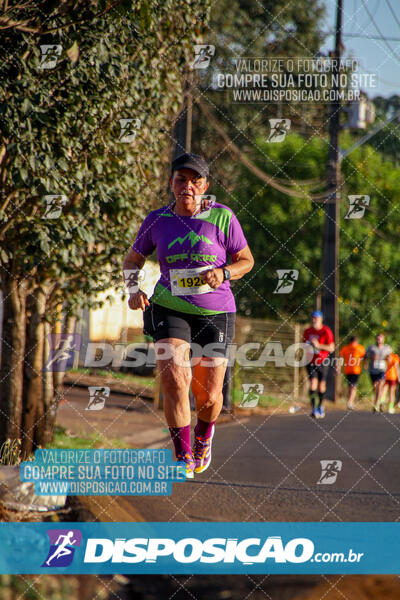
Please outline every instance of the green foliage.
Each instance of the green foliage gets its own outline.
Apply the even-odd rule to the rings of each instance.
[[[388,125],[372,137],[370,141],[371,146],[383,154],[388,159],[394,162],[397,167],[400,163],[400,117],[398,116],[391,121]],[[376,110],[376,122],[369,127],[372,129],[381,121],[385,122],[389,118],[396,112],[400,110],[400,95],[394,95],[388,98],[378,96],[374,99],[374,103]],[[361,131],[360,136],[366,133]]]
[[[59,292],[54,297],[75,306],[89,303],[96,293],[121,282],[121,261],[132,241],[134,229],[161,190],[160,174],[168,162],[171,122],[181,103],[183,69],[193,51],[193,43],[199,41],[210,0],[152,0],[108,2],[97,0],[31,2],[16,7],[1,8],[0,23],[14,22],[13,27],[3,30],[0,42],[0,116],[2,124],[0,138],[0,172],[3,182],[0,236],[2,265],[20,278],[30,278],[33,287],[40,282],[57,282]],[[65,194],[67,201],[59,218],[44,218],[46,207],[44,197],[49,194]],[[62,50],[54,68],[43,68],[41,48],[44,44],[61,45]],[[118,141],[121,133],[120,119],[139,119],[134,141],[125,144]]]
[[[251,274],[236,284],[235,291],[238,295],[238,309],[247,316],[255,316],[267,317],[281,320],[291,314],[295,321],[307,314],[314,301],[315,289],[320,281],[320,271],[321,241],[323,221],[323,209],[306,198],[290,198],[261,182],[258,178],[241,166],[239,181],[234,193],[234,200],[229,199],[229,203],[239,218],[256,260],[256,264]],[[276,172],[278,167],[283,167],[289,179],[309,179],[320,176],[322,163],[326,151],[318,139],[311,140],[307,143],[299,135],[291,135],[284,143],[268,144],[262,139],[257,140],[259,152],[255,161],[260,168],[270,172]],[[276,269],[290,269],[297,269],[302,273],[296,284],[296,298],[291,294],[273,294],[277,281]]]
[[[75,576],[70,575],[66,577],[57,575],[46,574],[46,577],[40,577],[28,575],[14,575],[2,574],[0,577],[0,600],[8,600],[11,598],[24,598],[24,600],[53,600],[63,600],[66,598],[78,597],[82,588],[82,578],[85,578],[84,584],[86,589],[92,589],[98,600],[103,600],[107,597],[104,592],[105,584],[97,577],[95,583],[90,580],[96,576],[85,575]],[[16,513],[10,513],[10,521],[16,519]]]
[[[209,29],[204,39],[215,46],[215,54],[207,70],[197,72],[199,78],[195,84],[196,94],[212,111],[234,143],[245,151],[252,148],[259,131],[269,127],[269,119],[280,115],[292,120],[292,130],[309,131],[311,136],[315,131],[315,127],[326,128],[326,106],[300,105],[295,103],[279,105],[272,103],[253,104],[233,102],[230,93],[215,89],[213,82],[218,72],[232,73],[236,71],[235,60],[242,57],[264,58],[292,57],[316,57],[324,40],[322,34],[325,9],[321,0],[308,0],[306,11],[299,10],[299,3],[282,0],[220,0],[213,4]],[[230,194],[239,180],[239,174],[226,141],[215,135],[214,127],[194,104],[195,119],[193,133],[193,149],[209,157],[213,164],[211,179],[212,186],[217,182]]]
[[[21,439],[8,439],[0,445],[0,465],[16,465],[20,464],[21,460]]]
[[[325,8],[319,0],[312,0],[307,3],[307,12],[300,11],[297,3],[288,3],[283,0],[223,0],[213,5],[210,27],[215,40],[219,44],[221,51],[225,50],[225,54],[233,52],[243,56],[263,57],[272,55],[279,56],[301,56],[313,54],[320,47],[321,37],[317,24],[325,13]]]
[[[74,434],[59,425],[55,427],[54,440],[49,444],[49,448],[53,448],[64,449],[62,448],[75,449],[112,448],[126,448],[127,446],[126,442],[121,438],[107,438],[97,433],[86,435],[84,431],[79,434]]]
[[[400,188],[400,173],[391,162],[387,161],[369,145],[363,145],[342,162],[342,186],[340,217],[340,296],[339,300],[341,336],[346,337],[358,332],[367,344],[372,341],[377,330],[386,331],[389,341],[397,347],[396,339],[400,332],[400,296],[398,276],[400,268],[400,257],[396,249],[396,233],[400,227],[398,192]],[[235,284],[239,310],[246,316],[305,321],[314,305],[316,294],[322,291],[321,266],[323,225],[325,217],[322,205],[306,198],[300,199],[289,197],[263,183],[246,169],[241,166],[238,185],[229,199],[221,189],[217,198],[230,204],[238,216],[255,257],[256,265],[250,274]],[[273,174],[278,167],[284,167],[287,179],[300,180],[325,177],[327,155],[327,141],[319,138],[307,140],[298,135],[289,135],[283,143],[269,144],[262,138],[257,140],[258,154],[250,157],[259,167]],[[370,206],[362,219],[345,219],[349,204],[347,197],[350,193],[370,195]],[[274,294],[277,282],[276,269],[299,269],[299,278],[291,294]],[[342,135],[342,147],[351,146],[355,141],[348,135]]]
[[[398,193],[400,186],[400,173],[396,167],[370,146],[366,145],[355,151],[343,164],[343,176],[345,180],[345,188],[348,194],[366,194],[370,196],[370,208],[363,219],[349,219],[340,221],[341,248],[340,259],[343,263],[340,272],[340,293],[342,302],[340,306],[341,327],[344,332],[352,332],[356,326],[372,343],[376,330],[382,330],[388,335],[388,341],[397,348],[396,339],[400,332],[400,299],[398,275],[400,264],[400,258],[396,250],[396,237],[395,232],[399,230],[400,220]]]

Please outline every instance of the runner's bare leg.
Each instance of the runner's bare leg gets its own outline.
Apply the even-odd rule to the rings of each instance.
[[[221,411],[223,403],[223,398],[222,389],[228,360],[222,357],[216,358],[201,357],[195,360],[193,366],[192,391],[195,399],[195,403],[198,416],[201,420],[210,423],[217,419]]]
[[[157,364],[159,371],[163,395],[164,411],[167,423],[169,427],[184,427],[190,424],[191,420],[191,415],[189,399],[189,392],[191,380],[191,369],[189,359],[190,344],[178,338],[163,338],[155,343],[157,359]],[[165,354],[166,358],[161,357]]]

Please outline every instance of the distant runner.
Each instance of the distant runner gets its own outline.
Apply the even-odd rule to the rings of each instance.
[[[322,404],[326,390],[326,382],[329,365],[326,364],[330,353],[334,351],[334,336],[332,330],[327,326],[323,324],[323,313],[317,310],[311,313],[311,320],[312,326],[306,329],[303,334],[303,341],[311,345],[313,351],[311,362],[306,366],[310,382],[309,394],[312,410],[310,417],[317,418],[325,418],[325,412]]]
[[[389,392],[389,402],[388,411],[391,415],[395,413],[395,408],[396,390],[397,386],[400,381],[400,358],[397,353],[393,353],[388,356],[387,362],[387,368],[385,376],[385,382],[382,396],[384,397],[387,388]]]
[[[383,333],[378,333],[376,337],[376,345],[371,345],[367,348],[364,360],[364,365],[368,364],[368,369],[375,393],[375,399],[372,412],[376,412],[380,410],[381,406],[380,406],[387,367],[386,360],[392,352],[392,348],[388,345],[383,343],[385,339]]]
[[[230,346],[233,341],[236,307],[229,280],[237,280],[252,269],[254,260],[238,220],[230,208],[221,204],[203,200],[209,184],[208,180],[209,172],[207,162],[196,154],[184,154],[173,161],[170,183],[175,199],[173,203],[153,211],[146,217],[140,228],[135,241],[124,263],[124,277],[132,284],[132,272],[137,274],[136,284],[129,297],[129,308],[144,310],[144,331],[154,339],[164,401],[164,410],[178,461],[189,479],[206,470],[211,462],[211,447],[215,423],[221,410],[223,401],[222,390]],[[150,299],[138,288],[139,271],[156,248],[161,276]],[[191,414],[189,400],[190,385],[194,397],[198,417],[193,448],[191,441]],[[193,352],[192,365],[189,360],[191,347]]]
[[[348,410],[353,410],[354,408],[358,382],[362,369],[362,361],[366,351],[363,345],[358,342],[358,336],[354,336],[350,338],[350,343],[342,347],[340,351],[340,356],[344,361],[343,367],[345,376],[348,384],[348,395],[347,406]],[[338,373],[340,369],[340,365],[338,365]]]

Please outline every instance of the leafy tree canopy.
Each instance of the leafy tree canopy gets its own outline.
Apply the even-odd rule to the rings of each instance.
[[[400,293],[398,279],[400,258],[395,249],[396,233],[400,226],[398,195],[400,176],[398,169],[369,145],[364,145],[353,152],[342,164],[340,235],[340,296],[339,300],[341,335],[346,337],[356,332],[372,340],[377,330],[382,329],[394,337],[400,335]],[[244,167],[240,167],[240,182],[226,202],[233,207],[242,225],[257,262],[253,271],[236,286],[239,310],[247,316],[306,321],[314,306],[316,294],[322,291],[323,284],[321,271],[322,239],[324,212],[322,204],[306,199],[290,198],[264,184]],[[273,170],[275,164],[284,164],[288,178],[301,179],[324,178],[327,158],[327,142],[319,138],[307,140],[298,135],[289,135],[283,143],[267,144],[264,137],[256,140],[259,152],[251,157],[260,168]],[[273,294],[277,284],[277,269],[298,269],[299,277],[291,294]],[[370,204],[361,218],[345,218],[349,210],[349,195],[370,195]],[[349,134],[342,136],[342,147],[350,147],[354,141]],[[219,199],[224,200],[224,189],[217,191]]]
[[[144,0],[138,1],[60,0],[56,1],[29,1],[14,7],[3,4],[0,14],[0,116],[1,120],[0,151],[2,188],[0,237],[2,266],[15,277],[28,279],[32,286],[47,281],[58,281],[61,298],[75,305],[88,302],[96,292],[121,281],[120,267],[122,257],[131,242],[137,222],[160,191],[160,173],[169,160],[171,120],[178,111],[182,98],[182,73],[193,52],[193,44],[200,40],[209,7],[209,0]],[[47,195],[65,196],[60,218],[46,218]],[[131,120],[127,124],[131,138],[124,142],[122,119]],[[47,66],[52,57],[55,65]]]

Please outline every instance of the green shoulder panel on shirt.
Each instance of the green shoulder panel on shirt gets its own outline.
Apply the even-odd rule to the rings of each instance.
[[[151,297],[151,301],[167,308],[185,313],[201,315],[206,315],[219,314],[227,311],[212,310],[203,308],[196,306],[185,300],[177,296],[173,296],[170,291],[158,282],[154,290],[153,296]]]
[[[232,212],[226,208],[222,207],[214,207],[204,212],[204,217],[201,213],[195,217],[213,224],[221,230],[227,238],[229,235],[229,228],[232,216]]]

